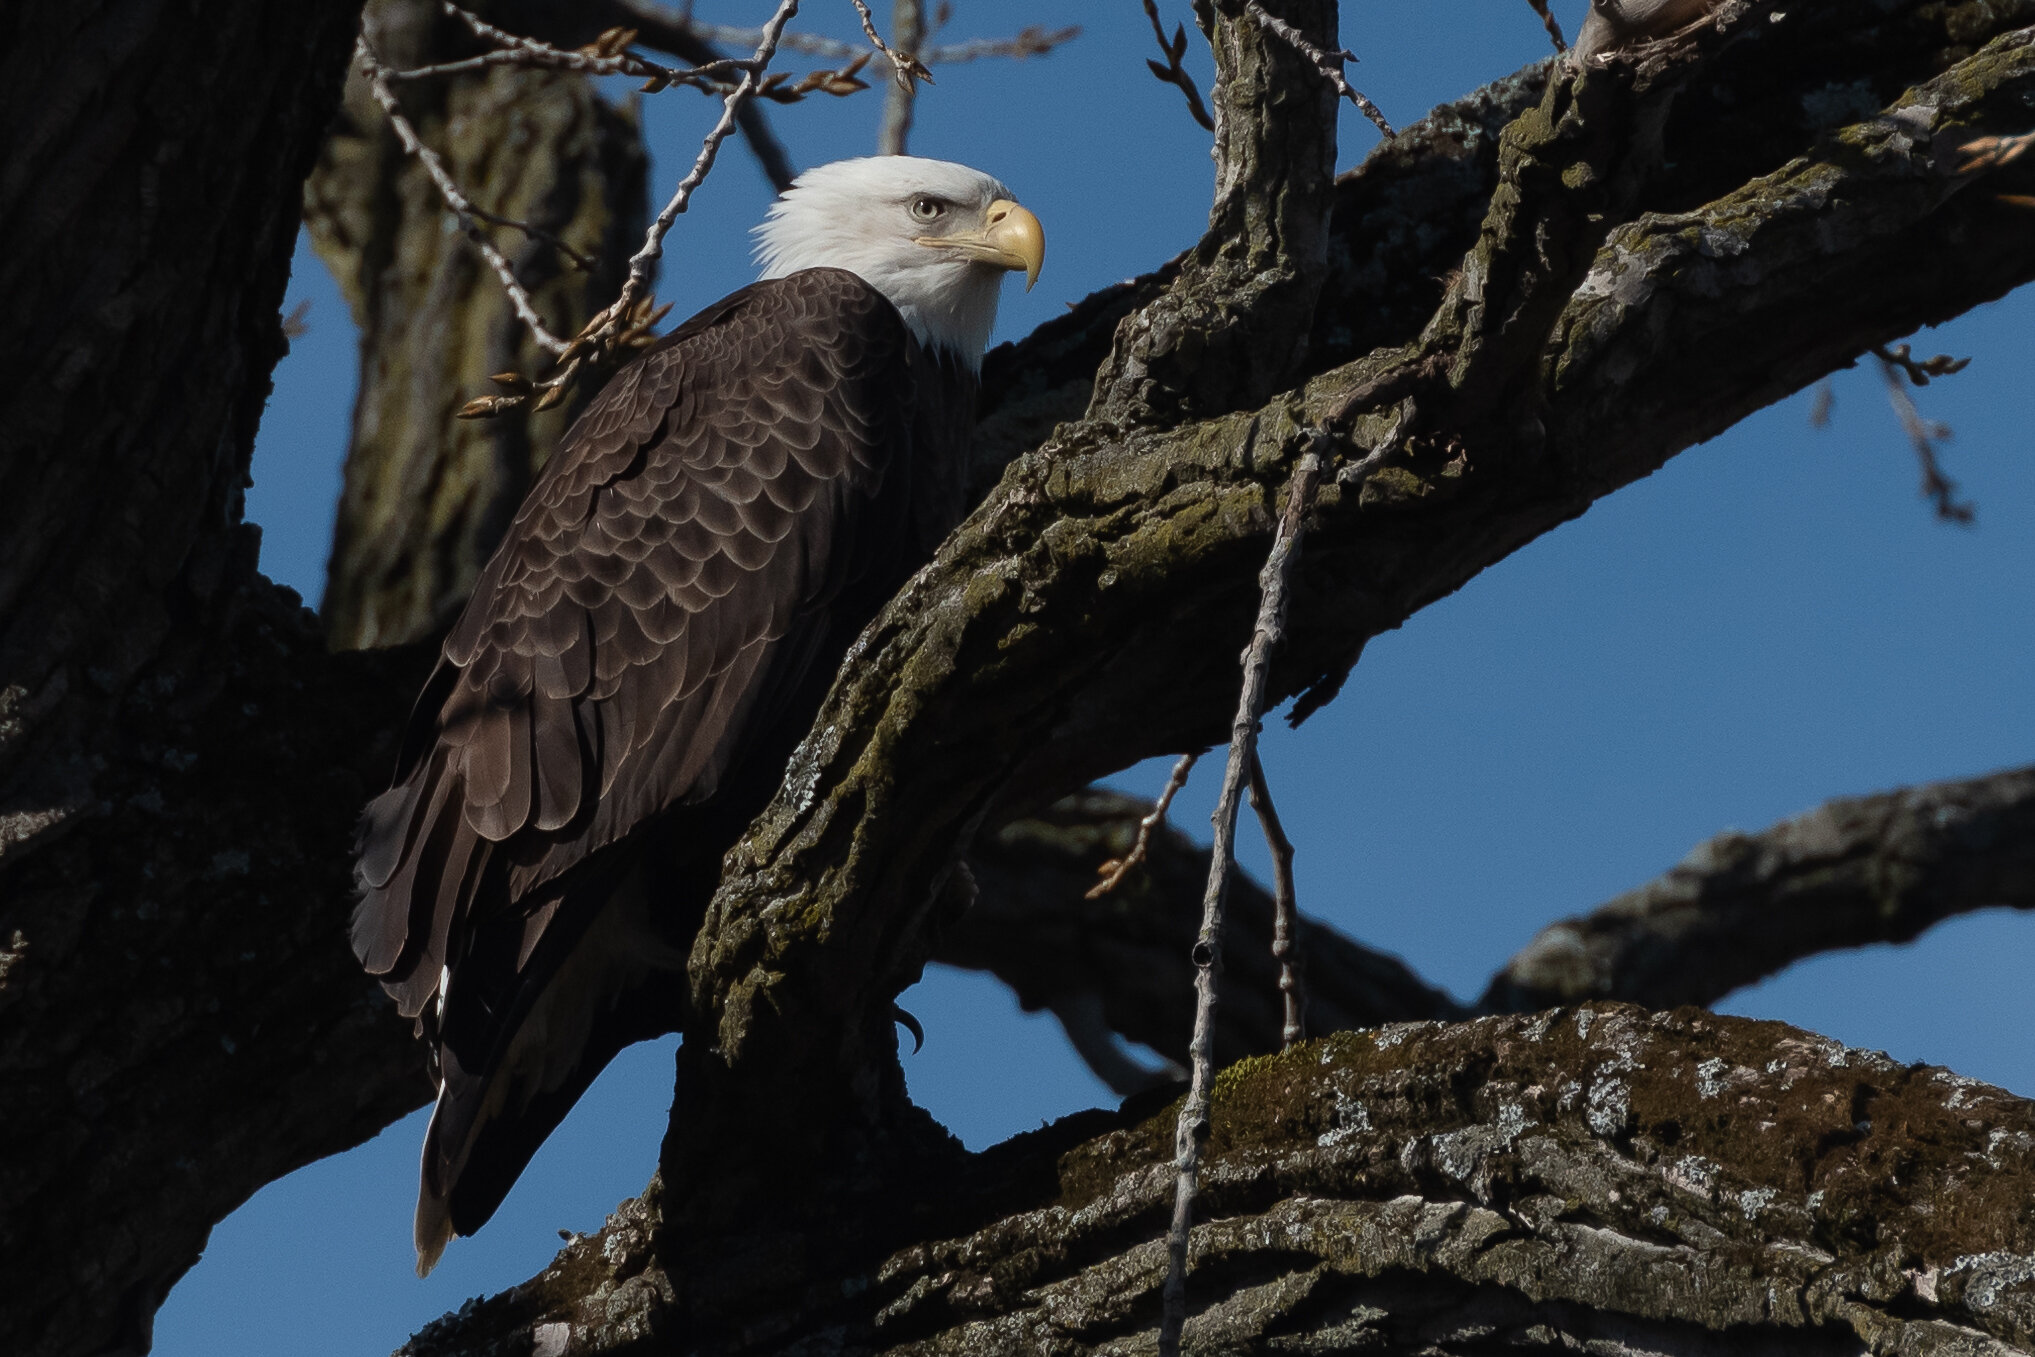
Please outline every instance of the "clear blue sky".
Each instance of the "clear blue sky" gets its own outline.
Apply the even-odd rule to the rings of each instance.
[[[2035,458],[2034,305],[2024,296],[1916,338],[1916,349],[1975,355],[1971,369],[1919,393],[1928,414],[1955,425],[1948,466],[1980,508],[1976,529],[1940,526],[1917,497],[1914,463],[1872,372],[1840,373],[1833,424],[1812,431],[1803,397],[1763,413],[1512,557],[1371,646],[1338,702],[1297,733],[1271,726],[1264,756],[1297,852],[1302,906],[1467,997],[1546,921],[1584,910],[1660,872],[1722,828],[1756,829],[1829,798],[2035,761]],[[167,1357],[380,1354],[468,1296],[512,1286],[549,1262],[562,1227],[586,1232],[648,1179],[665,1120],[672,1045],[639,1046],[608,1070],[479,1237],[455,1242],[431,1280],[413,1278],[408,1234],[422,1116],[267,1188],[227,1221],[158,1317],[156,1350]],[[946,68],[922,98],[914,151],[969,162],[1003,177],[1046,223],[1051,251],[1036,293],[1007,290],[999,338],[1017,337],[1095,288],[1148,269],[1194,241],[1209,202],[1207,139],[1142,65],[1153,44],[1136,0],[997,5],[961,0],[954,36],[997,35],[1028,22],[1085,24],[1081,40],[1043,60]],[[2025,980],[2035,955],[2035,920],[1998,912],[1954,922],[1914,944],[1817,959],[1725,1004],[2035,1093],[2035,1004]],[[1109,1099],[1044,1016],[1024,1015],[993,980],[936,970],[903,1000],[928,1027],[926,1050],[905,1062],[913,1094],[973,1147]],[[311,299],[310,330],[283,365],[258,444],[248,515],[265,527],[263,568],[313,598],[319,593],[352,397],[356,336],[316,259],[301,251],[289,299]],[[1543,55],[1546,40],[1525,0],[1427,0],[1389,5],[1349,2],[1342,37],[1364,59],[1354,78],[1397,123]],[[686,314],[750,278],[746,237],[770,191],[736,142],[724,161],[669,241],[660,295]],[[771,111],[801,167],[871,150],[879,106],[874,94]],[[659,202],[692,155],[715,106],[679,91],[646,103]],[[1189,786],[1175,819],[1206,840],[1214,769]],[[810,0],[805,23],[847,38],[856,32],[846,0]],[[1377,138],[1355,114],[1344,117],[1342,166],[1356,164]],[[754,22],[768,5],[700,4],[703,18]],[[1155,793],[1164,763],[1126,771],[1123,786]],[[1264,875],[1262,847],[1243,834],[1245,864]],[[1169,24],[1187,18],[1185,0],[1161,0]],[[1556,0],[1573,33],[1580,0]]]

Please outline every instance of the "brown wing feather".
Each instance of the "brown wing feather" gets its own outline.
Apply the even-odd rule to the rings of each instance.
[[[431,720],[450,766],[425,758],[413,769],[363,829],[364,901],[355,946],[380,974],[438,970],[448,958],[433,936],[418,947],[417,931],[445,936],[454,955],[472,900],[452,886],[499,846],[512,843],[519,885],[527,890],[626,834],[640,819],[712,785],[738,704],[706,688],[721,676],[752,678],[798,618],[835,592],[832,521],[881,496],[887,461],[912,433],[902,419],[913,403],[908,336],[885,300],[850,274],[822,271],[746,289],[698,316],[616,377],[577,423],[524,505],[443,649],[456,680]],[[438,826],[444,860],[418,861],[433,820],[457,810],[467,833]],[[428,897],[455,917],[424,920],[414,906]],[[598,763],[582,724],[602,732]]]
[[[512,1099],[499,1063],[533,1059],[518,1032],[615,882],[636,869],[611,865],[579,881],[579,867],[659,817],[715,796],[735,763],[777,761],[775,768],[743,770],[746,802],[716,824],[753,814],[795,737],[846,642],[952,521],[972,382],[930,363],[886,300],[849,273],[815,271],[745,289],[691,320],[611,381],[566,437],[487,566],[416,712],[396,784],[363,817],[354,948],[410,1016],[424,1014],[461,1073],[444,1087],[425,1197],[464,1230],[484,1219],[522,1164],[493,1162],[474,1176],[491,1184],[478,1203],[447,1199],[489,1120],[512,1115],[537,1078],[525,1067]],[[543,1108],[553,1122],[589,1076],[578,1053],[545,1052]],[[547,1129],[524,1121],[503,1139],[522,1158]],[[575,992],[600,983],[601,966],[571,961]],[[608,1024],[617,1041],[642,1034],[635,1020]],[[726,843],[700,846],[710,863]],[[604,1064],[615,1046],[585,1057]]]

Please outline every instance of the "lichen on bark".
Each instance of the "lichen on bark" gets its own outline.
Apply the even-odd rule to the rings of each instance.
[[[1934,1067],[1905,1065],[1773,1023],[1598,1004],[1459,1024],[1403,1024],[1331,1037],[1230,1066],[1218,1080],[1191,1252],[1189,1351],[1495,1353],[1599,1348],[1637,1354],[1850,1353],[2005,1354],[2035,1345],[2035,1104]],[[1150,1352],[1155,1339],[1175,1107],[1146,1105],[1082,1115],[896,1189],[914,1241],[893,1248],[844,1222],[865,1244],[801,1259],[792,1293],[757,1284],[754,1256],[701,1262],[705,1276],[665,1273],[650,1245],[649,1206],[626,1206],[600,1235],[571,1243],[547,1273],[417,1335],[404,1357],[445,1357],[529,1341],[546,1353],[635,1353],[674,1343],[696,1352],[945,1354]],[[656,1326],[675,1301],[685,1308],[683,1328]]]

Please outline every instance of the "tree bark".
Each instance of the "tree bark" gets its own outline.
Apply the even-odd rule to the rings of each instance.
[[[1815,36],[1822,9],[1795,7],[1788,24],[1733,29],[1634,72],[1592,70],[1557,83],[1502,138],[1499,184],[1479,238],[1426,331],[1413,344],[1328,371],[1272,406],[1146,435],[1076,426],[1011,466],[999,488],[863,638],[773,805],[737,848],[693,955],[694,999],[714,1038],[682,1052],[680,1104],[665,1151],[666,1210],[683,1191],[688,1231],[701,1234],[784,1162],[876,1161],[891,1074],[888,998],[915,973],[932,935],[966,903],[947,887],[956,853],[986,816],[1152,754],[1211,742],[1232,697],[1231,648],[1207,638],[1244,635],[1269,523],[1267,497],[1328,427],[1338,474],[1324,487],[1275,688],[1287,695],[1336,682],[1365,640],[1689,443],[1844,361],[1858,341],[1895,334],[2024,279],[2035,265],[2023,224],[1946,172],[1951,147],[1972,128],[2008,119],[2035,66],[2029,33],[2012,32],[1905,96],[1895,114],[1808,139],[1810,150],[1694,211],[1657,215],[1636,205],[1668,191],[1657,152],[1677,84],[1700,63],[1705,83],[1740,78],[1744,30],[1774,43]],[[760,1123],[792,1137],[862,1128],[828,1151],[749,1134]],[[1827,326],[1836,316],[1857,327],[1841,340]],[[1604,240],[1594,256],[1574,238]]]
[[[1304,355],[1309,324],[1327,267],[1328,226],[1336,148],[1336,96],[1303,55],[1248,14],[1244,0],[1197,0],[1195,15],[1214,50],[1218,77],[1213,91],[1215,185],[1208,229],[1182,262],[1165,295],[1124,319],[1106,364],[1094,376],[1089,418],[1118,426],[1153,425],[1253,406],[1290,384]],[[1314,42],[1335,48],[1336,14],[1334,0],[1285,0],[1274,8]]]
[[[129,0],[76,4],[14,6],[0,28],[0,361],[9,375],[0,411],[0,929],[0,1277],[0,1350],[26,1354],[143,1351],[161,1295],[195,1258],[211,1225],[262,1182],[323,1153],[332,1138],[364,1138],[416,1096],[362,1070],[416,1068],[385,1012],[370,1005],[334,945],[350,818],[365,784],[354,761],[399,715],[398,664],[330,665],[294,596],[255,575],[257,531],[239,522],[251,442],[284,341],[278,314],[297,228],[300,188],[335,104],[359,5],[205,0],[172,8]],[[269,1099],[302,1120],[253,1116]]]
[[[1407,1024],[1328,1038],[1231,1066],[1217,1083],[1191,1255],[1186,1349],[1203,1352],[1494,1354],[1599,1351],[1655,1357],[1827,1354],[2004,1354],[2035,1351],[2034,1104],[1934,1067],[1906,1066],[1771,1022],[1594,1004],[1457,1025]],[[529,1282],[425,1328],[401,1357],[454,1357],[477,1352],[910,1354],[1151,1352],[1156,1335],[1176,1110],[1147,1103],[1119,1114],[1087,1113],[898,1184],[879,1215],[847,1215],[802,1255],[738,1254],[667,1268],[658,1249],[658,1186]]]
[[[888,1007],[972,894],[955,867],[976,835],[1137,759],[1218,739],[1234,699],[1233,651],[1249,627],[1273,494],[1303,446],[1331,458],[1274,687],[1325,701],[1367,639],[1686,447],[1879,344],[2035,277],[2035,234],[1998,192],[2028,192],[2031,166],[1960,178],[1955,147],[1981,133],[2024,131],[2035,64],[2035,3],[1724,5],[1720,27],[1577,76],[1536,68],[1436,114],[1340,181],[1319,264],[1305,248],[1307,212],[1255,222],[1280,288],[1229,295],[1236,276],[1196,256],[1092,300],[991,361],[981,461],[987,501],[858,646],[778,801],[739,846],[694,956],[693,987],[714,1031],[683,1049],[680,1096],[659,1182],[593,1255],[574,1251],[523,1304],[543,1352],[774,1315],[790,1326],[871,1261],[1053,1201],[1061,1190],[1023,1145],[974,1161],[902,1100]],[[301,183],[337,97],[354,10],[208,0],[196,21],[111,1],[11,16],[0,50],[5,126],[25,130],[0,149],[0,358],[10,362],[0,518],[0,1146],[0,1346],[40,1355],[141,1347],[160,1291],[193,1259],[209,1224],[281,1171],[359,1141],[424,1096],[408,1042],[344,947],[351,819],[381,773],[424,657],[415,651],[329,657],[293,600],[257,577],[237,498],[270,364]],[[1589,1282],[1591,1230],[1651,1241],[1740,1299],[1786,1271],[1792,1241],[1830,1254],[1843,1298],[1801,1300],[1808,1339],[1916,1346],[1956,1324],[2026,1347],[2013,1286],[2031,1246],[1995,1206],[2026,1198],[2009,1176],[1919,1244],[1912,1301],[1845,1221],[1897,1235],[1880,1206],[1814,1228],[1760,1213],[1764,1252],[1689,1205],[1704,1231],[1666,1238],[1594,1209],[1518,1236],[1547,1244],[1532,1287],[1461,1270],[1424,1291],[1398,1263],[1324,1270],[1325,1297],[1400,1298],[1382,1314],[1346,1309],[1350,1335],[1516,1292],[1534,1324],[1619,1323],[1694,1346],[1706,1325],[1768,1321],[1661,1286],[1623,1300]],[[1123,320],[1131,353],[1146,313],[1252,326],[1286,285],[1315,289],[1311,326],[1276,377],[1202,371],[1165,345],[1133,385],[1094,382]],[[1533,1120],[1587,1125],[1608,1055],[1582,1035],[1505,1055]],[[1147,1235],[1130,1197],[1122,1224],[1039,1253],[1018,1269],[1131,1257]],[[1706,1059],[1764,1071],[1730,1024],[1704,1020],[1720,1045],[1642,1061],[1684,1095]],[[1400,1147],[1472,1125],[1414,1065]],[[1745,1151],[1815,1166],[1847,1133],[1795,1117]],[[940,1226],[899,1182],[965,1183],[979,1174],[974,1220]],[[1891,1158],[1850,1161],[1890,1201],[1928,1154],[1889,1140]],[[2021,1107],[1993,1100],[1968,1153],[2018,1154]],[[952,1288],[933,1271],[902,1313],[932,1342]],[[1211,1296],[1284,1255],[1261,1243],[1202,1275]],[[1480,1040],[1527,1029],[1494,1021],[1433,1032],[1437,1066]],[[1792,1190],[1723,1142],[1694,1152],[1744,1172],[1748,1192]],[[1136,1135],[1094,1120],[1065,1132],[1105,1163]],[[1297,1154],[1329,1132],[1310,1087],[1318,1110],[1282,1122]],[[1636,1099],[1631,1143],[1668,1132]],[[443,1329],[443,1351],[471,1351],[477,1322]],[[996,1315],[1033,1304],[969,1281]],[[1270,1176],[1271,1194],[1354,1191]],[[574,1326],[598,1302],[607,1338]],[[1078,422],[1099,389],[1108,419]]]
[[[551,364],[516,317],[498,282],[463,236],[444,230],[444,205],[423,166],[406,155],[357,70],[349,78],[340,113],[305,189],[305,215],[315,246],[339,283],[361,332],[363,362],[321,616],[334,648],[384,647],[424,639],[450,626],[548,454],[602,379],[594,373],[561,405],[540,413],[526,404],[478,421],[457,414],[475,396],[499,394],[488,378],[503,371],[542,377]],[[504,227],[490,228],[552,332],[570,337],[617,295],[647,220],[646,160],[632,110],[612,108],[576,73],[496,68],[482,74],[402,83],[397,89],[407,116],[475,205],[550,233],[593,263],[583,270],[551,243]],[[365,15],[381,59],[399,69],[459,59],[481,49],[468,31],[431,0],[375,0]]]

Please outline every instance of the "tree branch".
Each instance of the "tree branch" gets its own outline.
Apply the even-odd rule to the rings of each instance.
[[[2035,87],[2035,38],[2013,31],[1907,96],[1898,113],[1829,138],[1827,159],[1798,158],[1693,212],[1631,216],[1596,255],[1536,264],[1505,231],[1605,233],[1586,213],[1637,192],[1577,177],[1572,202],[1544,158],[1573,153],[1570,117],[1607,73],[1588,70],[1507,132],[1506,182],[1464,274],[1486,285],[1443,306],[1447,320],[1420,351],[1377,356],[1325,374],[1277,405],[1152,435],[1081,427],[1012,466],[1000,487],[864,636],[788,774],[787,789],[737,846],[693,954],[694,1002],[710,1037],[680,1052],[682,1115],[666,1143],[664,1203],[682,1240],[717,1238],[735,1204],[766,1200],[796,1230],[799,1196],[853,1161],[880,1175],[896,1083],[888,1000],[927,956],[928,942],[966,902],[947,889],[955,855],[984,816],[1160,751],[1207,743],[1228,704],[1227,647],[1207,638],[1245,635],[1270,523],[1266,499],[1322,424],[1344,421],[1272,692],[1287,695],[1339,677],[1363,641],[1680,449],[1845,361],[1860,348],[1992,295],[2035,272],[2035,246],[2018,217],[1970,195],[1934,164],[1936,138],[2020,117],[2020,92]],[[1446,425],[1409,440],[1404,396],[1363,406],[1364,393],[1418,388],[1449,344],[1465,369],[1539,407],[1534,421],[1499,439],[1486,391],[1451,396],[1476,414],[1473,443],[1450,442]],[[1596,141],[1604,173],[1649,172],[1624,149]],[[1565,277],[1571,292],[1555,307],[1542,291]],[[1030,621],[1043,608],[1063,621],[1050,629]],[[1705,80],[1732,74],[1721,55]]]
[[[2035,909],[2035,769],[2018,769],[1985,777],[1834,801],[1755,836],[1727,832],[1698,846],[1673,871],[1589,913],[1545,928],[1492,982],[1479,1006],[1486,1011],[1524,1011],[1595,998],[1625,999],[1659,1009],[1682,1004],[1706,1005],[1813,954],[1870,944],[1909,941],[1946,918],[1988,907]]]
[[[1334,1037],[1231,1069],[1217,1088],[1209,1142],[1207,1217],[1194,1228],[1189,1351],[1415,1351],[1458,1357],[1497,1352],[1605,1351],[1663,1357],[1860,1352],[2035,1352],[2035,1233],[2024,1205],[2035,1192],[2035,1104],[1936,1068],[1903,1065],[1774,1023],[1597,1005],[1458,1025],[1412,1024]],[[685,1273],[657,1263],[657,1194],[624,1208],[599,1235],[573,1242],[543,1275],[420,1332],[402,1357],[528,1350],[575,1355],[639,1350],[651,1297],[677,1296],[691,1348],[756,1354],[848,1350],[929,1356],[1043,1350],[1073,1354],[1136,1351],[1152,1341],[1165,1256],[1156,1234],[1168,1207],[1170,1108],[1086,1114],[901,1184],[876,1218],[848,1216],[801,1258],[802,1290],[758,1288],[756,1257],[707,1257]]]
[[[1195,11],[1214,49],[1218,76],[1213,90],[1215,193],[1207,230],[1166,292],[1125,323],[1101,372],[1095,375],[1088,418],[1121,426],[1167,423],[1188,415],[1206,416],[1256,405],[1289,382],[1305,348],[1306,328],[1326,271],[1328,224],[1336,150],[1336,93],[1299,49],[1249,15],[1246,0],[1220,0]],[[1334,0],[1284,0],[1290,30],[1334,45]]]
[[[341,963],[348,824],[365,787],[353,764],[400,715],[403,667],[329,660],[294,596],[255,575],[258,533],[238,522],[253,437],[284,342],[280,319],[305,177],[338,100],[359,6],[320,0],[284,6],[199,0],[171,9],[142,4],[16,8],[0,48],[0,295],[0,357],[11,375],[0,432],[0,1030],[0,1351],[40,1357],[145,1349],[156,1304],[197,1255],[211,1226],[267,1179],[371,1134],[424,1092],[404,1036]]]
[[[1171,1082],[1184,1074],[1194,1011],[1192,949],[1209,853],[1178,830],[1162,823],[1150,836],[1145,861],[1106,896],[1090,899],[1086,892],[1100,864],[1122,857],[1139,836],[1150,802],[1090,789],[978,839],[968,859],[978,894],[966,913],[939,936],[934,960],[996,974],[1029,1010],[1047,1009],[1152,1048],[1173,1068],[1141,1071],[1112,1062],[1123,1082],[1103,1077],[1125,1095]],[[1308,1013],[1319,1032],[1369,1027],[1385,1022],[1466,1017],[1465,1010],[1394,958],[1357,944],[1325,924],[1301,916],[1299,948],[1308,958]],[[1280,1048],[1285,1018],[1275,953],[1276,901],[1240,870],[1232,875],[1223,944],[1226,984],[1213,1037],[1220,1065]]]
[[[915,81],[908,77],[892,80],[887,88],[878,140],[878,155],[906,155],[913,119],[916,94]],[[900,60],[922,70],[917,54],[923,43],[926,26],[922,0],[892,0],[892,40]]]

